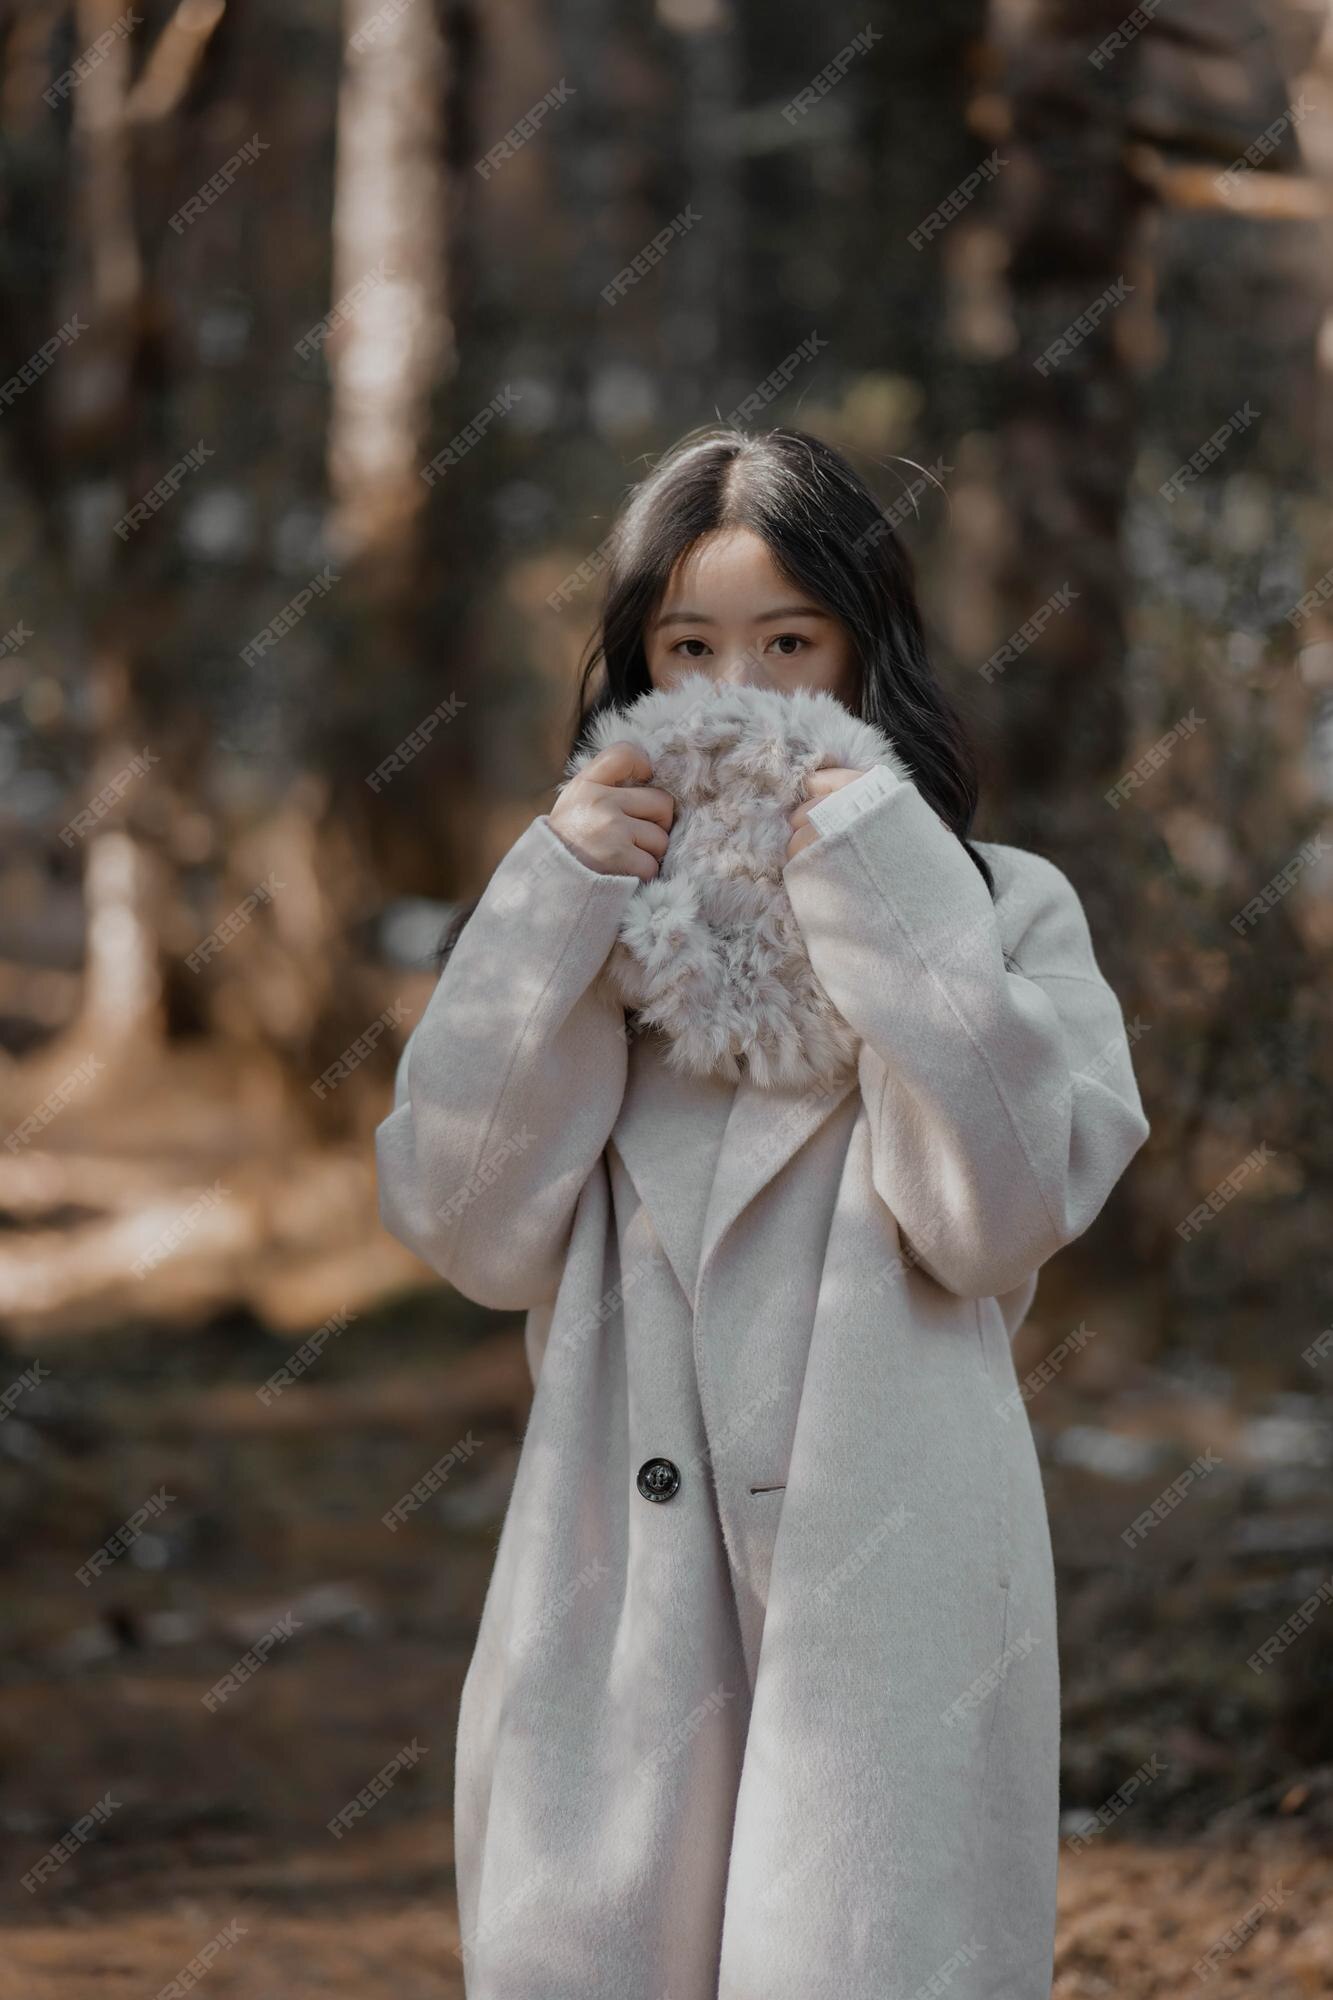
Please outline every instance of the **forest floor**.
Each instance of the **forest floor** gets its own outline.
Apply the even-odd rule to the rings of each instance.
[[[264,1405],[255,1393],[295,1346],[238,1316],[187,1334],[157,1327],[0,1350],[10,1383],[39,1360],[45,1372],[0,1424],[0,1493],[6,1572],[0,1633],[0,2000],[148,2000],[207,1961],[205,1993],[221,2000],[449,2000],[461,1995],[448,1811],[455,1712],[524,1418],[525,1376],[515,1329],[431,1295],[338,1331],[302,1382]],[[1221,1377],[1134,1372],[1109,1400],[1083,1366],[1078,1392],[1057,1382],[1029,1405],[1044,1462],[1061,1585],[1066,1833],[1104,1805],[1110,1825],[1063,1850],[1055,2000],[1171,2000],[1195,1992],[1283,2000],[1333,1992],[1333,1708],[1328,1637],[1310,1630],[1258,1676],[1246,1659],[1333,1567],[1333,1517],[1319,1400],[1286,1395],[1242,1415]],[[1222,1464],[1131,1554],[1120,1533],[1181,1468],[1214,1448]],[[478,1444],[454,1481],[391,1533],[380,1517],[469,1431]],[[75,1570],[154,1493],[168,1495],[124,1557],[84,1586]],[[327,1822],[395,1759],[401,1764],[379,1802],[335,1840]],[[203,1697],[253,1648],[268,1662],[211,1705]],[[29,1890],[22,1880],[80,1819],[87,1829]],[[1034,1358],[1055,1345],[1055,1319],[1031,1333]],[[1217,1968],[1202,1982],[1192,1969],[1210,1952]]]

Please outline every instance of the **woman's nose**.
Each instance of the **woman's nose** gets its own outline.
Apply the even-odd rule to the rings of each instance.
[[[772,681],[761,653],[752,647],[724,656],[718,677],[725,683],[743,686],[770,686]]]

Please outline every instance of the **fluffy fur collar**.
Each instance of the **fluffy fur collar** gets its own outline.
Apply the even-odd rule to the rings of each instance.
[[[826,693],[716,685],[700,672],[597,717],[586,747],[567,767],[570,778],[611,743],[631,741],[647,755],[657,783],[677,802],[668,849],[657,877],[636,890],[602,975],[625,1007],[668,1037],[668,1064],[682,1072],[737,1080],[744,1069],[763,1088],[835,1083],[855,1063],[858,1040],[816,981],[782,879],[792,810],[803,800],[805,777],[821,767],[886,765],[902,777],[910,777],[889,740]]]

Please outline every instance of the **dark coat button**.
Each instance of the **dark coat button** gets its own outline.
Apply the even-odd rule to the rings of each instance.
[[[638,1491],[648,1500],[658,1502],[669,1500],[679,1489],[681,1478],[678,1468],[669,1459],[658,1457],[647,1460],[640,1468],[637,1475]]]

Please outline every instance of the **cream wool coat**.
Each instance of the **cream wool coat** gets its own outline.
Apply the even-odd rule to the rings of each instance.
[[[781,874],[818,982],[858,1040],[854,1065],[838,1080],[780,1087],[679,1072],[658,1029],[632,1033],[604,972],[640,883],[588,869],[538,817],[498,866],[403,1054],[393,1109],[377,1136],[384,1222],[471,1299],[525,1313],[534,1400],[463,1696],[457,1746],[456,1859],[468,2000],[1043,2000],[1050,1990],[1057,1852],[1058,1691],[1052,1561],[1039,1471],[1009,1349],[1044,1261],[1088,1226],[1147,1133],[1116,998],[1099,973],[1078,897],[1056,867],[1022,850],[986,844],[998,899],[909,780],[797,855]],[[680,1471],[673,1498],[646,1499],[635,1474],[660,1456]]]

